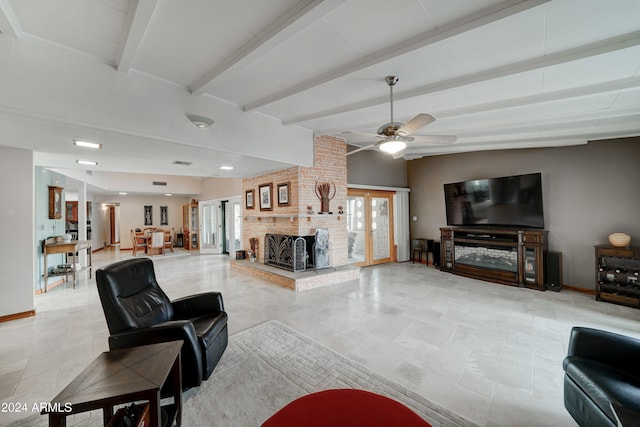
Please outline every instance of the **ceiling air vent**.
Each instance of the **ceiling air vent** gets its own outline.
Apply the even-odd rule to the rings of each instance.
[[[184,161],[174,161],[173,164],[178,165],[188,166],[192,165],[192,162]]]
[[[167,184],[167,182],[157,181],[153,181],[153,185],[156,186],[166,186]]]

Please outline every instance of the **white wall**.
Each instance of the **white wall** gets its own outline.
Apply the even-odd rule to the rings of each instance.
[[[230,197],[239,196],[243,194],[242,185],[242,178],[208,178],[203,180],[202,185],[202,191],[199,197],[200,200],[205,200],[224,199]]]
[[[4,147],[0,147],[0,181],[5,183],[0,190],[2,201],[0,205],[0,240],[10,245],[5,248],[0,259],[0,268],[3,277],[0,283],[0,316],[27,312],[34,309],[34,278],[36,245],[35,240],[34,201],[34,174],[33,155],[32,151]]]

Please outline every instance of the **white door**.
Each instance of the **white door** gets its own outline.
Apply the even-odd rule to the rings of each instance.
[[[207,254],[214,254],[221,253],[222,245],[221,246],[222,239],[220,233],[221,229],[220,212],[220,202],[215,200],[209,201],[202,201],[199,203],[200,215],[200,253]]]

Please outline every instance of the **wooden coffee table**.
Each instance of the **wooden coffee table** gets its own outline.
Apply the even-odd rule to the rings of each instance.
[[[42,413],[49,413],[49,426],[62,427],[66,426],[66,417],[72,414],[99,409],[103,409],[103,419],[105,427],[114,413],[114,406],[139,401],[149,401],[151,427],[161,427],[160,390],[167,380],[171,378],[174,404],[162,407],[168,413],[165,426],[171,426],[175,420],[177,426],[181,425],[182,398],[180,352],[183,340],[162,343],[116,350],[102,353],[80,374],[52,400],[49,408]]]

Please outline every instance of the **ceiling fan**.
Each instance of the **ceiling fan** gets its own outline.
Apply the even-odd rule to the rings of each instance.
[[[405,149],[408,143],[419,143],[448,144],[456,141],[456,136],[450,135],[418,135],[410,136],[417,130],[435,121],[435,118],[429,114],[421,113],[417,115],[405,124],[398,122],[394,122],[393,111],[393,87],[398,81],[398,76],[386,76],[385,81],[388,85],[390,89],[390,122],[379,127],[376,134],[351,131],[344,131],[343,134],[352,135],[359,135],[369,137],[378,138],[378,140],[370,145],[353,150],[346,154],[349,155],[365,150],[377,147],[382,151],[393,155],[394,158],[402,157],[399,153]]]

